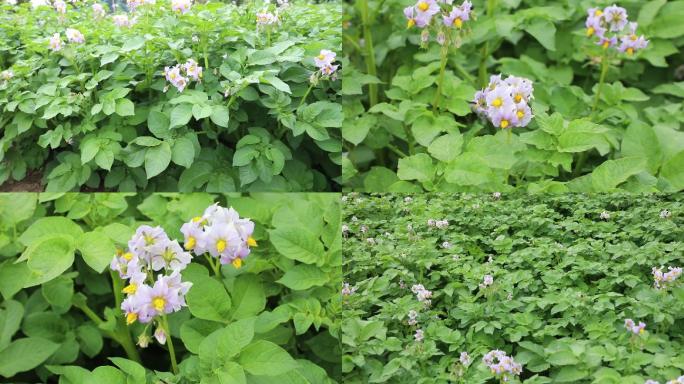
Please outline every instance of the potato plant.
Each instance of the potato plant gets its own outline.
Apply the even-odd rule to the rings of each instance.
[[[38,178],[47,191],[61,192],[76,190],[121,191],[324,191],[339,189],[342,111],[337,101],[340,85],[334,55],[324,66],[317,59],[323,50],[338,52],[341,44],[340,28],[341,6],[334,2],[313,3],[302,1],[272,3],[259,1],[195,4],[191,1],[128,1],[129,12],[112,11],[102,2],[36,1],[14,5],[3,1],[0,11],[0,184],[15,184],[27,178]]]
[[[345,65],[343,69],[344,121],[343,179],[348,190],[378,192],[461,191],[509,191],[515,188],[531,192],[604,192],[620,190],[635,192],[672,192],[684,189],[684,144],[682,99],[684,95],[684,25],[679,21],[684,14],[684,2],[660,0],[640,1],[589,1],[477,0],[472,1],[358,0],[348,4],[344,24]],[[506,83],[522,93],[497,100],[496,95],[487,98],[502,80],[514,78]]]
[[[684,221],[684,201],[681,195],[567,194],[563,195],[485,194],[346,195],[343,207],[344,253],[343,325],[342,331],[344,383],[461,383],[474,384],[513,383],[678,384],[684,377],[684,278],[684,248],[682,228]]]
[[[338,382],[340,374],[339,326],[341,273],[340,203],[338,194],[258,194],[248,195],[172,194],[23,194],[0,194],[0,377],[9,382],[110,383],[265,383],[330,384]]]

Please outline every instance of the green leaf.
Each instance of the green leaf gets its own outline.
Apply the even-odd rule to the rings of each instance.
[[[9,260],[4,263],[0,264],[0,292],[6,301],[8,300],[23,288],[27,280],[29,279],[31,272],[25,262],[15,264]]]
[[[118,367],[129,377],[128,384],[146,384],[146,375],[145,368],[137,362],[123,358],[115,357],[108,358]]]
[[[37,241],[32,243],[24,252],[21,258],[28,260],[27,264],[31,272],[30,279],[25,283],[25,287],[33,286],[47,282],[58,276],[68,269],[73,264],[75,247],[72,239],[64,235],[55,235],[51,237],[44,237]]]
[[[213,112],[212,106],[206,105],[195,104],[192,108],[192,113],[195,119],[199,121],[200,120],[209,117]]]
[[[130,100],[125,98],[116,100],[116,107],[115,112],[120,116],[131,116],[135,115],[135,107],[134,103]]]
[[[193,104],[182,103],[175,106],[172,110],[170,116],[170,129],[171,129],[187,125],[192,117]]]
[[[160,145],[148,148],[145,154],[145,169],[147,176],[147,180],[160,174],[167,168],[171,161],[172,153],[170,146],[167,142],[162,142]]]
[[[6,300],[3,304],[5,309],[0,310],[0,351],[7,347],[10,343],[13,336],[19,329],[25,312],[24,308],[20,302],[13,300]]]
[[[646,164],[646,159],[642,157],[627,157],[619,159],[607,161],[595,168],[591,175],[593,188],[597,192],[606,192],[611,190],[626,181],[631,176],[639,173],[645,170]]]
[[[283,277],[276,281],[293,290],[305,290],[315,286],[320,286],[326,284],[329,280],[328,276],[323,271],[317,267],[312,265],[300,264],[288,269]]]
[[[661,176],[667,180],[674,188],[675,190],[679,191],[684,190],[684,151],[677,154],[665,163],[663,165],[661,171]]]
[[[34,369],[42,363],[59,348],[59,344],[57,344],[45,339],[36,337],[29,337],[15,340],[7,347],[0,352],[0,375],[9,378],[20,372],[25,372]]]
[[[80,146],[81,154],[81,163],[85,164],[92,160],[97,155],[101,148],[100,147],[101,141],[97,139],[93,138],[87,138],[82,141]]]
[[[217,322],[204,320],[195,318],[193,318],[182,323],[180,330],[180,336],[187,350],[198,355],[200,345],[211,333],[217,330],[220,326]]]
[[[96,164],[101,168],[110,171],[114,161],[114,154],[111,150],[107,149],[101,149],[97,154],[95,158]]]
[[[286,351],[277,345],[268,341],[262,340],[258,340],[245,348],[240,354],[239,361],[243,368],[251,374],[258,376],[276,376],[297,368],[297,363]]]
[[[423,182],[431,180],[434,176],[434,167],[431,156],[423,153],[404,158],[399,160],[397,176],[402,180],[417,180]]]
[[[187,294],[186,298],[189,310],[196,317],[202,319],[220,322],[225,322],[229,319],[231,307],[231,299],[222,284],[212,278],[208,278],[194,282],[192,287]]]
[[[292,227],[282,227],[269,231],[270,239],[277,251],[287,258],[309,264],[319,263],[323,261],[324,253],[323,245],[317,237],[308,232]]]
[[[291,90],[288,84],[287,84],[273,74],[270,73],[265,75],[261,78],[262,82],[263,82],[272,86],[278,90],[288,94],[291,94]]]
[[[229,109],[224,106],[213,106],[212,114],[211,114],[210,118],[213,123],[221,127],[228,127],[229,121]]]
[[[351,119],[345,119],[343,123],[342,134],[344,139],[352,144],[357,145],[364,141],[370,130],[373,127],[377,124],[377,116],[369,114],[367,114],[355,120]]]
[[[129,38],[125,39],[125,42],[121,49],[121,51],[126,52],[137,50],[143,47],[145,43],[145,38],[142,36],[136,36]]]
[[[554,377],[554,383],[572,383],[580,381],[584,378],[588,376],[587,372],[571,366],[567,366],[560,369],[558,373]]]
[[[69,237],[75,242],[83,235],[82,229],[74,222],[72,220],[65,217],[56,216],[54,217],[47,217],[38,219],[19,237],[19,241],[26,246],[28,246],[44,237],[58,235],[63,235]]]
[[[148,123],[148,128],[152,134],[158,138],[164,139],[170,137],[169,133],[170,119],[166,114],[155,110],[149,112],[147,123]]]
[[[243,319],[255,316],[259,313],[263,311],[266,305],[266,296],[262,282],[256,275],[242,275],[235,279],[231,292],[233,299],[233,308],[231,316],[232,319]]]
[[[223,328],[219,329],[212,333],[203,340],[199,346],[199,356],[203,369],[215,369],[223,366],[230,360],[241,352],[243,348],[250,344],[254,336],[254,318],[249,318],[234,322]]]
[[[463,143],[463,135],[451,133],[442,136],[434,140],[428,147],[428,152],[436,159],[445,162],[449,162],[455,159],[461,152]]]
[[[174,141],[172,153],[172,161],[177,164],[186,168],[190,167],[194,161],[195,155],[195,149],[192,141],[185,137],[180,137]]]
[[[545,19],[537,19],[531,23],[525,30],[530,34],[545,48],[550,51],[555,51],[556,49],[555,42],[556,28],[554,24],[550,21]]]
[[[491,169],[479,156],[469,153],[464,153],[456,158],[452,163],[448,164],[445,173],[445,180],[450,183],[458,185],[467,186],[481,185],[482,184],[493,181],[494,177]]]
[[[111,261],[116,252],[116,247],[105,234],[98,232],[88,232],[81,237],[77,247],[81,253],[84,260],[92,269],[101,274]]]

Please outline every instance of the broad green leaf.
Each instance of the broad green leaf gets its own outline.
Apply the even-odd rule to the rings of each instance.
[[[329,278],[322,270],[317,267],[312,265],[300,264],[288,269],[283,277],[276,281],[293,290],[306,290],[314,286],[321,286],[328,282]]]
[[[281,227],[269,231],[271,242],[279,253],[288,258],[309,264],[319,263],[323,260],[324,254],[324,248],[319,238],[308,232],[292,227]]]
[[[170,116],[170,129],[171,129],[187,125],[190,120],[191,120],[192,116],[193,104],[182,103],[175,106],[172,110]]]
[[[54,217],[47,217],[38,219],[26,229],[19,238],[19,241],[26,246],[28,246],[40,239],[47,236],[62,235],[66,236],[74,240],[74,242],[81,238],[83,231],[74,221],[65,217],[56,216]]]
[[[186,168],[190,167],[194,161],[195,155],[195,149],[193,144],[191,140],[186,137],[180,137],[174,141],[172,152],[172,161],[177,164]]]
[[[678,191],[684,190],[684,151],[682,151],[663,164],[661,171],[661,176],[664,178]]]
[[[75,248],[73,240],[65,235],[55,235],[51,237],[44,237],[37,241],[32,243],[22,254],[22,259],[26,259],[28,267],[31,272],[29,279],[25,283],[25,287],[36,285],[49,281],[58,276],[73,265]]]
[[[423,182],[431,180],[434,176],[434,167],[431,156],[424,154],[418,154],[406,158],[400,159],[398,163],[398,167],[397,176],[402,180],[417,180]]]
[[[231,292],[233,300],[233,306],[231,316],[232,319],[243,319],[253,317],[265,309],[266,303],[266,295],[263,284],[257,276],[253,275],[242,275],[235,279]]]
[[[145,170],[148,180],[160,174],[167,168],[171,161],[172,155],[171,147],[167,142],[162,142],[160,145],[148,148],[145,153]]]
[[[98,273],[103,272],[107,266],[111,263],[112,259],[116,253],[116,247],[104,233],[98,232],[88,232],[81,237],[77,246],[85,262]]]
[[[202,319],[220,322],[226,322],[229,318],[231,307],[231,299],[222,284],[212,278],[208,278],[194,282],[192,287],[185,297],[190,311],[195,317]]]
[[[258,340],[243,349],[239,357],[239,361],[243,368],[251,374],[259,376],[276,376],[297,368],[297,363],[285,350],[273,343],[263,340]]]
[[[45,339],[36,337],[16,339],[8,346],[0,351],[0,375],[9,378],[20,372],[25,372],[34,369],[42,363],[59,348],[59,344],[57,344]]]
[[[597,192],[606,192],[615,188],[627,180],[631,176],[639,173],[645,170],[646,164],[646,159],[642,157],[627,157],[619,159],[607,161],[595,168],[591,175],[593,188]]]

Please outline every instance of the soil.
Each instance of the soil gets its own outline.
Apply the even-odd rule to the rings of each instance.
[[[24,180],[18,181],[10,181],[0,185],[0,192],[41,192],[45,189],[41,182],[42,176],[39,172],[28,174]]]

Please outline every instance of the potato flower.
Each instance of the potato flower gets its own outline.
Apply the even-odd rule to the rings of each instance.
[[[60,33],[56,33],[50,38],[49,43],[49,48],[54,52],[60,51],[62,48],[62,42]]]
[[[67,6],[65,2],[62,0],[55,0],[53,4],[53,6],[57,12],[61,14],[65,14],[67,10]]]
[[[638,24],[634,22],[629,22],[627,11],[623,8],[616,5],[612,5],[602,10],[598,8],[589,8],[588,15],[585,24],[587,37],[591,37],[595,36],[599,39],[595,43],[604,49],[615,48],[620,52],[632,56],[638,51],[644,49],[648,46],[649,42],[643,35],[637,35]]]
[[[67,28],[65,32],[67,38],[69,42],[81,44],[85,42],[85,39],[82,33],[76,29],[71,28]]]
[[[495,126],[502,129],[527,126],[533,118],[532,110],[529,106],[529,102],[533,99],[533,85],[531,81],[522,77],[510,76],[504,80],[501,75],[495,75],[490,77],[490,82],[487,88],[476,92],[474,96],[474,110],[481,116],[488,119]]]
[[[492,350],[483,357],[483,363],[490,369],[491,373],[504,382],[507,382],[513,379],[513,377],[518,376],[522,373],[522,365],[516,362],[512,357],[508,356],[504,351],[498,350]]]
[[[134,19],[132,20],[126,15],[124,14],[120,14],[122,15],[113,15],[112,18],[113,23],[118,27],[130,27],[133,23],[134,25]]]
[[[179,13],[184,14],[186,13],[191,9],[192,5],[192,0],[172,0],[171,9],[175,12],[181,12]]]
[[[192,251],[195,255],[208,254],[213,258],[218,259],[221,264],[231,264],[236,268],[241,268],[243,261],[251,252],[250,248],[258,245],[252,236],[254,229],[254,222],[248,219],[240,218],[238,212],[232,208],[224,208],[216,204],[207,208],[202,216],[194,218],[180,227],[185,239],[185,249]]]
[[[103,6],[99,3],[93,3],[92,6],[93,16],[97,19],[101,18],[105,16],[106,12]]]
[[[682,275],[683,271],[682,267],[668,267],[668,272],[663,272],[663,267],[661,266],[660,268],[652,267],[652,273],[654,280],[654,287],[657,289],[665,289],[675,284],[676,280]]]
[[[438,21],[433,24],[438,27],[437,36],[437,42],[442,46],[449,40],[448,33],[453,27],[457,30],[461,30],[466,22],[471,19],[472,8],[472,4],[469,0],[465,0],[460,6],[453,5],[453,1],[419,0],[415,5],[407,7],[403,10],[404,15],[407,20],[407,28],[417,27],[424,30],[421,33],[421,42],[425,44],[429,42],[430,36],[429,28],[437,18],[437,16],[441,16],[441,23]]]
[[[624,325],[627,330],[635,335],[639,335],[644,333],[645,331],[646,324],[644,322],[640,322],[637,324],[631,319],[626,319]]]

